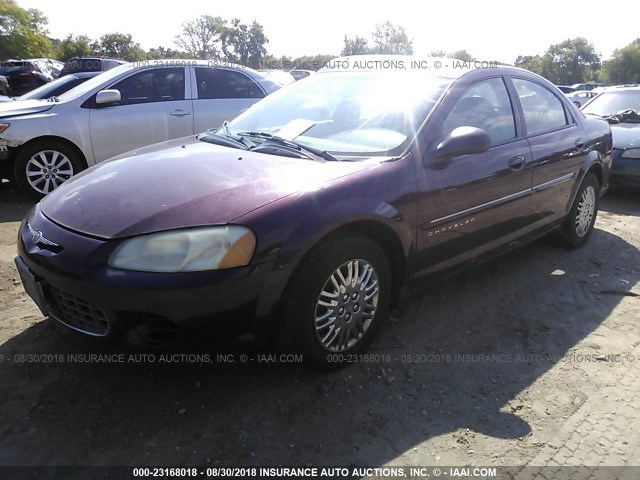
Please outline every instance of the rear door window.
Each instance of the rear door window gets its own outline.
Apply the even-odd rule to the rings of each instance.
[[[262,90],[250,77],[243,73],[237,71],[215,68],[201,68],[195,68],[198,96],[199,99],[218,99],[241,98],[261,98],[265,96]]]
[[[523,110],[527,132],[529,136],[561,129],[572,123],[559,98],[546,88],[536,83],[526,80],[517,78],[513,78],[513,82],[518,94]]]

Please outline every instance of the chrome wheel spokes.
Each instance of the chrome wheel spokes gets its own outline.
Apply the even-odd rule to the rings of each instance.
[[[575,222],[575,230],[578,237],[583,237],[589,230],[594,219],[596,200],[596,194],[594,188],[590,185],[585,188],[583,192],[577,207]]]
[[[364,335],[370,326],[376,312],[378,301],[379,291],[378,278],[373,266],[363,259],[346,261],[332,273],[326,281],[317,300],[315,311],[315,327],[316,335],[322,346],[329,351],[335,352],[344,351],[354,346]]]
[[[26,177],[29,184],[35,191],[46,195],[73,176],[74,172],[72,162],[63,154],[54,150],[44,150],[33,155],[26,164]]]

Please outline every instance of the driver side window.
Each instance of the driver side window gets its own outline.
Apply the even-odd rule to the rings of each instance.
[[[444,121],[438,137],[441,141],[455,129],[462,126],[470,126],[482,129],[491,137],[492,146],[502,144],[516,138],[515,124],[512,106],[503,79],[498,77],[483,80],[474,84],[467,89],[456,102]]]
[[[121,81],[111,88],[119,90],[122,98],[120,105],[124,105],[177,100],[184,100],[184,67],[177,68],[162,68],[147,70],[137,73],[128,77]]]

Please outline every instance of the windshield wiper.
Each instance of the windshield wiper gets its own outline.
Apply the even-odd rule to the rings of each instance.
[[[241,137],[257,138],[261,138],[268,142],[272,143],[278,146],[287,148],[306,155],[308,158],[311,153],[314,157],[319,157],[329,161],[338,161],[340,160],[328,152],[323,150],[301,144],[266,132],[254,131],[246,131],[244,132],[238,132],[237,135]],[[252,149],[259,148],[263,146],[269,146],[263,143],[250,148]]]
[[[239,138],[232,135],[228,129],[228,121],[225,120],[221,128],[214,130],[212,129],[205,132],[198,137],[198,139],[206,142],[234,148],[238,148],[246,150],[255,145],[247,145],[242,137]]]
[[[48,98],[47,99],[48,102],[53,102],[58,103],[60,101],[58,97],[56,96],[52,96]]]

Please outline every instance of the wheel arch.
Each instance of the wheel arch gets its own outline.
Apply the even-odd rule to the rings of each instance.
[[[414,251],[414,244],[406,245],[402,238],[403,236],[402,228],[397,225],[391,225],[393,220],[383,215],[360,215],[356,218],[351,217],[349,221],[329,224],[318,230],[316,235],[310,236],[304,246],[291,246],[283,245],[274,263],[273,273],[281,278],[266,285],[260,296],[256,310],[257,317],[262,319],[254,325],[254,332],[264,339],[270,335],[275,317],[281,310],[282,302],[290,288],[297,272],[306,258],[310,257],[317,248],[338,236],[347,235],[360,235],[370,239],[380,247],[387,257],[392,276],[392,284],[391,307],[396,306],[403,286],[412,274],[410,259]],[[270,322],[264,319],[270,317]],[[305,228],[301,226],[297,230]]]
[[[86,156],[80,148],[73,142],[63,137],[58,136],[54,135],[42,135],[44,136],[35,137],[29,140],[18,147],[17,146],[16,153],[13,159],[17,159],[17,158],[21,151],[28,147],[37,143],[46,142],[58,142],[62,143],[71,148],[78,154],[78,158],[82,161],[84,169],[88,168],[88,164]]]

